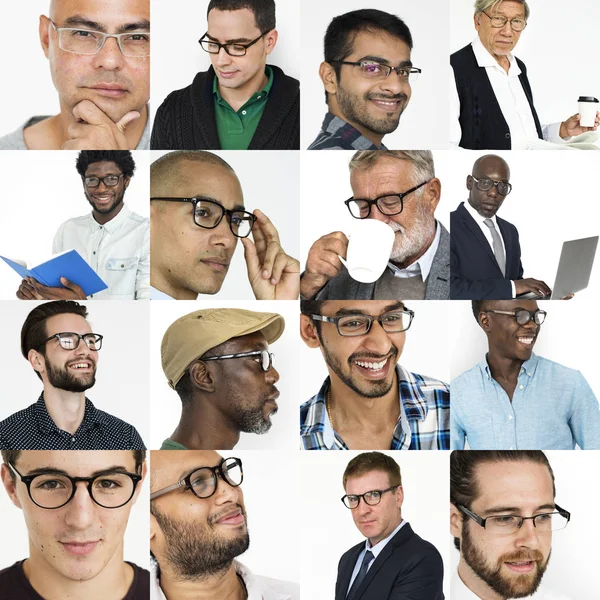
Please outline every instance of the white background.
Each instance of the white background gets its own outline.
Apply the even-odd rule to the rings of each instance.
[[[302,598],[312,600],[331,600],[334,596],[338,562],[345,552],[365,539],[355,525],[350,512],[339,499],[345,494],[342,482],[343,473],[349,461],[360,452],[303,452],[299,457],[298,481],[301,487],[299,502],[301,507],[302,531],[297,552],[302,556]],[[386,452],[400,464],[404,494],[402,517],[409,522],[414,532],[434,545],[441,554],[445,566],[444,571],[448,573],[448,553],[447,540],[449,483],[448,470],[449,452]],[[444,593],[448,599],[449,579],[445,577]]]
[[[327,27],[334,17],[355,10],[370,8],[378,9],[395,15],[402,19],[409,27],[413,40],[411,59],[414,65],[422,70],[418,80],[411,85],[412,95],[408,106],[401,117],[398,129],[384,137],[383,142],[386,147],[392,149],[419,149],[446,148],[448,144],[447,106],[448,100],[447,76],[448,54],[448,30],[449,8],[446,0],[430,0],[426,3],[391,0],[375,0],[367,4],[362,0],[302,0],[302,43],[301,148],[307,148],[317,136],[327,109],[323,85],[318,73],[323,58],[323,41]]]
[[[299,215],[300,157],[298,151],[279,152],[275,151],[246,152],[232,151],[217,151],[213,153],[225,160],[234,170],[241,184],[244,198],[245,209],[250,212],[257,208],[266,214],[278,230],[282,247],[287,254],[297,259],[299,254],[299,234],[298,221]],[[242,245],[239,241],[222,287],[216,295],[199,295],[200,299],[222,298],[227,299],[241,299],[254,300],[255,296],[249,283]],[[152,162],[168,152],[162,151],[151,151]]]
[[[152,88],[151,103],[153,116],[168,94],[191,84],[197,72],[207,71],[211,63],[209,54],[202,50],[198,41],[207,30],[206,12],[209,2],[205,0],[151,0],[152,32],[151,81]],[[274,50],[267,58],[267,63],[280,67],[286,75],[299,79],[300,73],[300,46],[304,45],[303,34],[298,26],[299,18],[299,2],[287,0],[279,0],[276,4],[276,21],[279,38]]]
[[[81,178],[75,167],[78,151],[44,151],[40,150],[35,152],[3,151],[0,162],[0,201],[5,208],[0,224],[0,255],[25,261],[30,268],[52,258],[52,243],[59,226],[68,219],[91,213],[92,208],[85,195]],[[129,209],[145,217],[149,217],[149,153],[144,151],[132,151],[136,170],[125,193],[124,202]],[[16,292],[21,282],[21,277],[0,259],[0,299],[16,299]]]
[[[0,484],[0,528],[3,540],[11,542],[0,544],[0,570],[10,566],[15,562],[29,557],[29,543],[27,529],[22,511],[13,504],[5,490],[4,485]],[[131,511],[124,539],[125,543],[124,559],[134,563],[143,568],[149,569],[149,524],[148,511],[149,501],[148,482],[144,481],[141,493]]]
[[[597,67],[600,51],[597,41],[597,24],[600,19],[600,3],[587,0],[573,0],[567,3],[562,0],[528,0],[531,12],[528,22],[514,51],[515,55],[525,63],[537,113],[542,124],[563,121],[578,111],[577,100],[580,95],[600,97],[600,72]],[[450,0],[450,53],[455,52],[473,41],[477,34],[473,22],[473,0]]]
[[[595,516],[597,509],[597,499],[600,494],[600,484],[596,475],[600,468],[600,451],[586,451],[576,452],[568,451],[545,451],[555,476],[557,493],[555,498],[558,505],[571,513],[571,521],[565,529],[553,533],[552,556],[542,584],[547,591],[556,595],[563,594],[573,600],[598,600],[598,586],[597,541],[600,536],[600,522]],[[451,541],[451,574],[455,571],[459,558],[459,554]]]
[[[148,399],[149,395],[148,368],[148,340],[149,306],[148,302],[117,301],[87,301],[88,319],[93,332],[104,335],[102,347],[98,354],[96,384],[86,392],[86,396],[93,402],[96,408],[109,413],[134,426],[147,446],[149,439],[149,418]],[[38,401],[43,386],[30,364],[22,355],[20,349],[20,332],[26,317],[39,303],[33,302],[2,301],[0,305],[0,330],[2,334],[2,343],[0,347],[0,396],[3,400],[0,404],[0,421]]]
[[[168,386],[167,379],[162,369],[160,349],[163,336],[168,327],[177,319],[196,310],[211,308],[240,308],[263,312],[271,312],[281,314],[285,320],[285,329],[281,338],[269,347],[274,354],[273,364],[280,376],[279,381],[275,384],[281,394],[277,402],[279,406],[278,413],[272,417],[272,428],[266,435],[259,435],[242,433],[236,449],[294,449],[298,447],[298,403],[297,386],[302,372],[297,366],[297,356],[304,346],[298,332],[298,303],[293,301],[236,302],[232,301],[180,301],[178,302],[151,302],[150,359],[151,419],[151,434],[149,447],[158,449],[164,440],[171,435],[179,422],[181,411],[181,401],[177,393]]]
[[[450,379],[448,324],[450,316],[449,301],[438,301],[430,300],[414,301],[406,301],[406,306],[416,313],[410,328],[406,333],[404,349],[398,363],[411,372],[431,377],[448,383]],[[317,393],[328,375],[326,364],[320,349],[312,349],[302,343],[301,355],[303,376],[296,380],[300,405]],[[335,325],[323,323],[321,327],[335,327]]]

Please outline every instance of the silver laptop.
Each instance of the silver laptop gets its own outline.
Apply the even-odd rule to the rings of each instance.
[[[598,244],[599,236],[563,242],[562,250],[557,271],[555,282],[551,296],[541,296],[531,292],[516,296],[520,299],[559,299],[587,288],[591,273]]]

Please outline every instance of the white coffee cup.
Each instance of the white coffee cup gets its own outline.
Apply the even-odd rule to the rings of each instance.
[[[340,259],[354,280],[364,283],[372,283],[378,280],[384,272],[389,261],[395,237],[395,231],[384,222],[373,219],[356,220],[348,236],[349,242],[345,261],[341,256]]]
[[[599,101],[597,98],[590,96],[580,96],[578,100],[578,107],[580,118],[580,126],[585,127],[592,127],[595,125],[596,113],[599,107]]]

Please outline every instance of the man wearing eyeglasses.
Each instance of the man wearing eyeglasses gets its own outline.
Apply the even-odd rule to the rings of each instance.
[[[487,336],[489,350],[482,362],[451,381],[451,449],[463,449],[466,441],[471,449],[574,449],[576,445],[583,449],[600,449],[600,407],[592,389],[580,372],[536,355],[533,351],[547,313],[539,309],[536,300],[519,300],[497,301],[472,301],[473,315]]]
[[[330,374],[317,394],[300,407],[300,431],[302,447],[307,450],[340,450],[369,448],[398,450],[449,449],[450,398],[448,385],[432,378],[412,373],[398,364],[405,343],[406,335],[415,314],[400,301],[302,301],[301,308],[300,334],[309,348],[320,348]]]
[[[162,366],[170,387],[176,391],[182,401],[182,412],[178,426],[168,439],[164,441],[161,449],[232,449],[238,442],[241,433],[266,434],[272,426],[271,417],[277,412],[279,392],[275,386],[280,377],[272,362],[273,356],[268,347],[282,335],[285,325],[283,317],[275,313],[263,313],[239,309],[224,308],[199,310],[181,317],[169,326],[163,337],[161,348]]]
[[[249,282],[256,299],[298,299],[300,262],[285,253],[281,245],[278,232],[271,220],[260,210],[246,211],[240,182],[231,166],[216,154],[202,151],[175,151],[162,156],[151,165],[151,300],[195,300],[199,294],[216,294],[221,289],[239,238],[243,246]]]
[[[275,600],[300,600],[297,584],[256,575],[236,559],[249,548],[247,518],[241,486],[244,477],[241,458],[222,457],[215,452],[203,451],[172,452],[156,451],[151,454],[151,498],[150,545],[153,558],[150,600],[173,600],[183,597],[220,599]]]
[[[342,499],[345,506],[351,510],[352,519],[360,532],[367,540],[348,550],[340,559],[334,600],[393,600],[397,598],[409,598],[413,600],[443,600],[443,564],[440,554],[434,546],[414,533],[410,525],[402,516],[402,506],[404,498],[400,468],[394,459],[380,452],[366,452],[358,455],[348,463],[343,476],[343,485],[346,492]]]
[[[351,185],[354,196],[345,202],[347,209],[354,218],[379,220],[391,227],[395,234],[388,265],[382,276],[374,283],[356,282],[339,259],[347,257],[348,239],[344,232],[336,231],[321,237],[310,248],[305,271],[302,275],[300,285],[301,296],[307,299],[327,300],[332,299],[450,299],[450,235],[434,214],[440,199],[441,183],[435,176],[433,157],[431,151],[408,151],[366,150],[355,152],[349,164]]]
[[[514,225],[496,215],[512,188],[509,167],[505,160],[495,155],[486,155],[477,159],[473,165],[472,174],[467,176],[466,185],[469,194],[467,203],[463,202],[451,214],[451,299],[510,299],[529,292],[541,297],[551,296],[551,290],[545,282],[532,278],[523,278],[524,271],[522,265],[518,231]]]
[[[1,473],[3,484],[13,504],[23,512],[29,536],[29,556],[0,572],[0,600],[38,600],[64,598],[75,600],[147,600],[149,595],[149,572],[130,562],[124,562],[124,535],[131,509],[138,497],[146,474],[145,451],[90,451],[84,452],[56,451],[34,452],[3,449]],[[1,528],[6,534],[11,528],[5,522]]]
[[[102,347],[103,335],[92,332],[87,316],[87,308],[77,302],[61,300],[40,304],[29,313],[21,332],[21,350],[43,384],[43,390],[37,402],[0,422],[0,448],[14,450],[96,450],[145,449],[144,444],[137,430],[131,425],[105,412],[98,410],[86,396],[84,392],[94,386],[99,352]]]
[[[207,10],[208,30],[199,40],[201,48],[209,54],[212,65],[208,71],[198,73],[190,86],[170,93],[158,110],[154,122],[151,143],[152,149],[222,149],[226,150],[263,149],[279,150],[288,149],[299,149],[299,81],[288,76],[278,67],[265,64],[278,40],[274,0],[210,0]]]
[[[92,207],[92,212],[87,215],[70,219],[60,226],[54,238],[53,255],[75,249],[109,287],[92,295],[89,298],[116,300],[148,299],[150,295],[150,224],[148,219],[133,212],[124,204],[124,196],[136,167],[130,151],[81,151],[77,157],[76,168],[82,180],[85,197]],[[47,287],[30,276],[22,281],[16,295],[20,299],[50,300],[63,299],[87,299],[85,294],[78,284],[61,277],[62,287]]]
[[[147,103],[149,96],[150,17],[148,0],[113,0],[99,4],[93,0],[51,0],[49,16],[41,15],[39,19],[39,35],[42,48],[48,60],[53,83],[58,93],[60,112],[53,116],[34,116],[14,132],[0,139],[0,149],[148,149],[150,134]]]
[[[511,53],[527,24],[530,12],[527,0],[475,0],[474,24],[479,36],[473,42],[451,55],[450,60],[453,71],[454,80],[451,85],[451,120],[450,143],[469,149],[511,149],[526,148],[529,141],[540,138],[555,143],[562,143],[572,137],[588,131],[595,131],[600,123],[600,113],[597,113],[594,127],[581,127],[578,113],[563,122],[542,126],[537,115],[525,64]]]
[[[416,80],[421,70],[412,66],[411,53],[413,43],[410,31],[404,22],[394,15],[375,9],[363,9],[344,14],[334,18],[327,29],[324,42],[324,62],[320,65],[319,74],[324,86],[328,110],[317,138],[308,148],[317,150],[328,149],[367,150],[386,149],[382,142],[384,135],[396,131],[401,115],[408,105],[411,95],[411,82]]]
[[[529,598],[537,600],[567,600],[550,594],[539,587],[550,560],[553,532],[564,529],[570,521],[570,513],[555,503],[556,490],[553,471],[545,455],[539,451],[456,451],[451,453],[450,494],[450,531],[460,555],[458,570],[452,579],[451,600],[504,600],[510,598]]]

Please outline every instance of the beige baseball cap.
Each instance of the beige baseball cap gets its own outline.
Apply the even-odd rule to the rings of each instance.
[[[261,331],[269,344],[274,343],[283,333],[285,326],[284,318],[276,313],[265,313],[233,308],[215,308],[195,311],[180,318],[170,325],[163,337],[161,348],[162,367],[170,385],[173,389],[185,372],[188,366],[210,349],[233,338]]]

